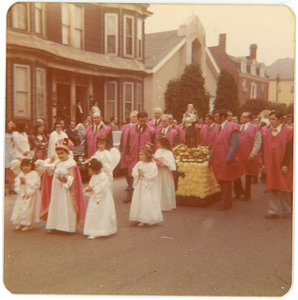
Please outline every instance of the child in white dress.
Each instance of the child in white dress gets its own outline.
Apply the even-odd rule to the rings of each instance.
[[[21,171],[15,179],[15,191],[18,195],[14,206],[11,218],[12,223],[17,225],[16,230],[28,231],[33,228],[33,222],[39,222],[39,216],[40,194],[40,176],[34,169],[33,159],[28,158],[24,158],[21,162],[20,167],[21,167]]]
[[[93,157],[100,161],[102,164],[102,169],[107,175],[111,183],[112,183],[113,177],[111,166],[111,159],[112,161],[111,155],[109,151],[105,149],[106,143],[106,137],[103,135],[99,135],[98,137],[97,135],[96,143],[98,150],[99,151],[96,151]]]
[[[48,205],[46,197],[42,198],[42,207],[45,211],[48,210],[46,228],[50,234],[53,229],[73,233],[76,231],[77,222],[83,222],[85,217],[86,212],[83,191],[81,180],[80,173],[75,161],[68,156],[74,144],[69,139],[65,138],[57,141],[55,150],[58,157],[54,155],[45,161],[45,166],[50,176],[54,173],[51,185],[50,203]]]
[[[157,141],[158,149],[154,155],[154,159],[158,161],[157,166],[158,164],[157,187],[162,211],[170,211],[176,208],[175,186],[174,181],[173,174],[172,172],[176,170],[176,165],[174,156],[171,149],[170,143],[168,139],[164,134],[159,134]]]
[[[159,198],[156,186],[156,178],[158,173],[156,164],[152,159],[152,150],[148,147],[142,147],[139,152],[139,156],[140,160],[135,166],[132,171],[132,175],[134,179],[133,187],[134,189],[131,205],[130,211],[129,220],[134,221],[139,221],[138,226],[142,226],[146,223],[150,225],[163,221]]]
[[[83,234],[88,235],[88,239],[94,239],[101,236],[107,236],[113,234],[117,232],[116,215],[114,202],[112,194],[109,188],[110,182],[108,177],[105,172],[102,171],[102,163],[94,158],[87,165],[88,172],[91,177],[89,185],[85,190],[86,195],[89,196],[89,200],[86,215]]]

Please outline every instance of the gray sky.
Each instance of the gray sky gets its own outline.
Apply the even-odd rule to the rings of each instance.
[[[151,4],[148,9],[154,14],[147,18],[145,24],[145,29],[146,33],[173,30],[178,29],[181,24],[193,13],[198,16],[206,32],[206,46],[214,46],[218,45],[219,33],[227,33],[227,54],[235,56],[248,56],[250,44],[258,44],[257,57],[257,61],[264,62],[267,67],[277,59],[289,57],[294,58],[295,18],[291,10],[286,5],[280,5],[280,3],[286,3],[290,4],[294,1],[278,1],[279,5],[226,5],[220,4],[216,5],[192,4]],[[269,3],[269,1],[263,1],[263,3]]]

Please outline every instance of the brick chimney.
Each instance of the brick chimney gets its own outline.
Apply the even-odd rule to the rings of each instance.
[[[251,59],[255,59],[256,61],[257,51],[257,44],[251,44],[250,47],[250,53],[249,58]]]
[[[224,53],[226,50],[226,34],[224,33],[222,34],[220,34],[219,37],[219,47]]]

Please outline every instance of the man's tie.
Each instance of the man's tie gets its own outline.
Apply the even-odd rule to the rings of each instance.
[[[242,125],[241,127],[241,131],[245,131],[244,130],[245,125]]]

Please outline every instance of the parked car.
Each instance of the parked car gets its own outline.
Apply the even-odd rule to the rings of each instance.
[[[88,180],[90,179],[86,167],[86,165],[82,163],[85,161],[84,149],[85,145],[85,140],[78,146],[74,146],[72,152],[73,150],[74,159],[76,162],[80,170],[81,176],[83,180],[83,181]],[[120,131],[112,131],[113,137],[113,147],[119,150],[122,132]],[[120,160],[118,164],[115,168],[113,172],[113,176],[121,176],[123,172],[122,171],[121,166],[121,162]]]

